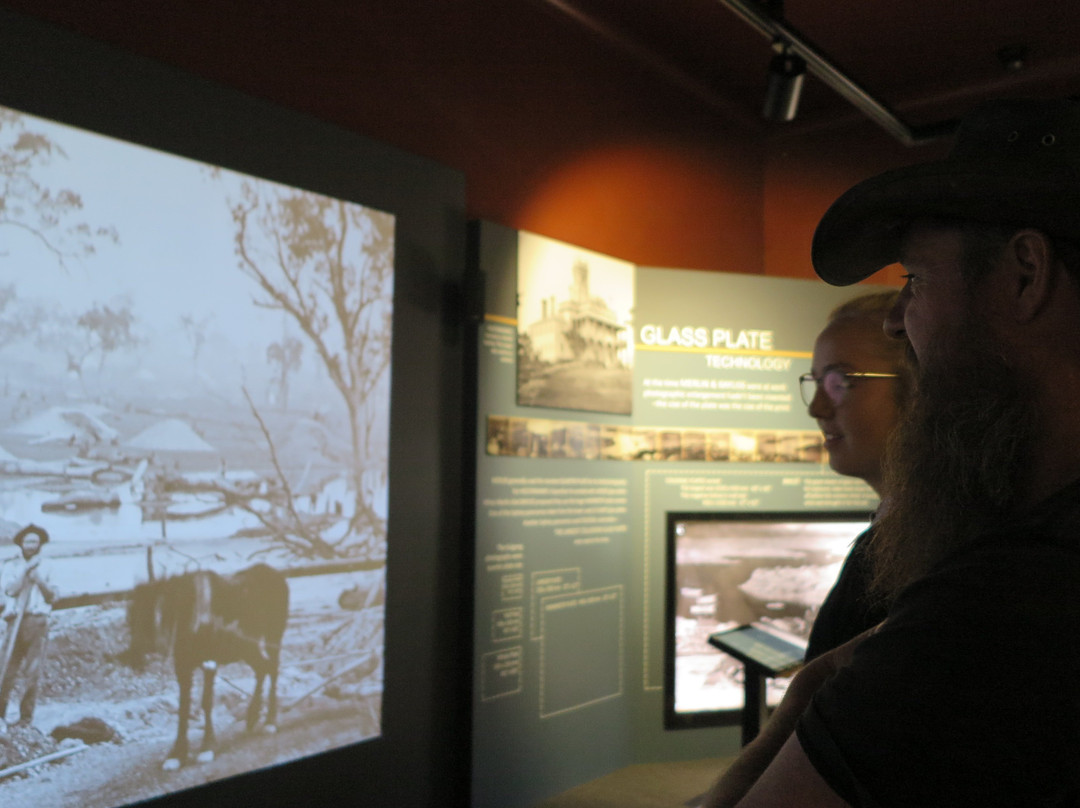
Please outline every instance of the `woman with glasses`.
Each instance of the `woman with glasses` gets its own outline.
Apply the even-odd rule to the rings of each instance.
[[[837,473],[862,479],[873,488],[883,502],[889,497],[884,489],[882,467],[887,439],[900,415],[906,399],[911,378],[911,367],[906,342],[887,337],[882,325],[899,292],[868,294],[846,302],[832,312],[826,326],[815,341],[811,373],[800,376],[800,387],[810,415],[816,419],[824,435],[830,465]],[[866,549],[873,530],[872,524],[855,542],[837,580],[818,613],[808,641],[807,661],[841,644],[883,621],[886,611],[883,604],[872,602],[868,594],[871,571]]]

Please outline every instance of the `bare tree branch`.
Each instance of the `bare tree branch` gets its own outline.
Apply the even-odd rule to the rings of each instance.
[[[379,545],[369,543],[385,534],[385,520],[376,513],[364,484],[365,469],[386,450],[378,447],[372,396],[388,383],[392,300],[392,218],[342,201],[256,181],[245,181],[230,208],[236,225],[235,246],[239,269],[256,284],[255,306],[282,312],[295,323],[344,403],[349,428],[347,458],[353,502],[345,533],[339,540],[325,539],[326,546],[341,552],[354,552],[368,541],[367,552],[377,551]],[[284,375],[287,356],[282,352],[278,360]],[[269,431],[264,423],[260,425],[269,444]]]
[[[284,491],[285,497],[285,507],[292,523],[292,530],[303,537],[304,541],[322,557],[331,557],[335,555],[333,548],[324,541],[321,536],[310,532],[295,509],[294,498],[287,476],[280,465],[272,436],[246,388],[242,387],[242,391],[252,413],[257,422],[267,444],[273,466]],[[280,537],[289,544],[289,538],[287,534]],[[269,526],[267,521],[260,516],[260,521]]]

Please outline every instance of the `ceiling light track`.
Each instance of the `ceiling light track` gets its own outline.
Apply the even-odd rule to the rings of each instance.
[[[721,113],[726,120],[746,128],[759,129],[759,121],[697,77],[689,74],[618,29],[581,10],[570,0],[540,0],[545,4],[598,36],[610,46],[629,55],[640,64]]]
[[[807,70],[848,101],[906,146],[922,145],[952,134],[957,126],[955,120],[915,127],[906,124],[887,106],[875,98],[837,66],[816,46],[779,16],[772,14],[767,6],[755,0],[717,0],[774,43],[784,43],[786,53],[799,57],[806,62]]]

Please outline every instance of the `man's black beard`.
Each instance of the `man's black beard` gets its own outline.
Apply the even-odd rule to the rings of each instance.
[[[933,565],[1013,512],[1024,489],[1036,427],[1036,413],[1016,374],[994,350],[969,338],[956,350],[963,367],[922,367],[909,409],[891,437],[884,470],[887,501],[876,527],[870,550],[874,566],[873,593],[888,602],[905,586],[925,574]],[[971,335],[977,332],[970,327],[959,329]]]

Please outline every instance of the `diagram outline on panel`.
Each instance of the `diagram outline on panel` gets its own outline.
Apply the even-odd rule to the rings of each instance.
[[[539,718],[544,719],[567,713],[624,695],[625,615],[624,603],[625,587],[620,584],[541,598],[540,607],[541,636],[539,656]],[[572,625],[565,623],[559,628],[576,630],[577,636],[568,637],[549,630],[549,616],[591,606],[615,606],[617,626],[614,631],[604,631],[600,620],[576,619]],[[579,690],[594,686],[602,672],[595,663],[598,659],[607,661],[613,665],[606,674],[618,684],[612,690],[587,697],[570,692],[554,693],[556,686]],[[576,696],[583,700],[549,709],[549,700],[555,700],[557,694],[568,700]],[[580,650],[588,648],[589,652],[568,660],[566,651],[576,641]],[[553,654],[561,639],[563,643],[559,655]],[[604,649],[612,645],[615,651],[605,654]],[[577,669],[570,663],[574,661],[581,665]],[[559,663],[548,668],[556,657]],[[596,690],[603,690],[602,683]]]
[[[480,667],[480,702],[488,702],[514,695],[518,695],[523,692],[523,685],[524,647],[519,645],[482,654],[482,663]],[[489,689],[493,684],[490,678],[493,674],[498,677],[507,678],[516,675],[516,688],[490,693]]]
[[[551,595],[577,593],[581,591],[582,570],[580,566],[539,571],[530,573],[530,629],[529,633],[532,640],[542,640],[543,632],[538,615],[543,598]],[[545,592],[538,591],[544,584],[543,577],[557,576],[562,573],[570,573],[577,580],[559,580],[557,591],[554,587],[549,591]]]

